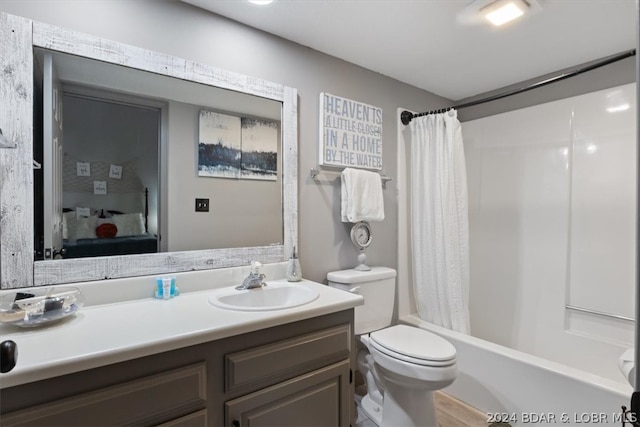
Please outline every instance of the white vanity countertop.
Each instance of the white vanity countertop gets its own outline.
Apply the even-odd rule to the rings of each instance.
[[[52,325],[33,329],[22,329],[11,326],[0,326],[0,340],[13,340],[18,346],[17,366],[11,371],[0,375],[0,389],[146,356],[327,314],[355,307],[363,303],[363,297],[314,282],[303,280],[295,285],[311,287],[319,292],[319,298],[302,306],[272,311],[235,311],[218,308],[209,303],[208,297],[215,289],[184,292],[179,296],[169,300],[149,298],[86,306],[70,317]],[[179,283],[187,280],[179,277]]]

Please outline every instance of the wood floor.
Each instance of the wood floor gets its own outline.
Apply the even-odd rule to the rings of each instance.
[[[434,397],[439,427],[497,427],[496,425],[488,423],[488,419],[487,414],[441,391],[434,392]],[[356,385],[356,394],[363,396],[367,393],[360,373],[356,371],[355,383]],[[356,424],[356,426],[368,426],[372,424]],[[500,427],[508,427],[508,424],[500,424]]]
[[[443,392],[438,391],[434,393],[437,414],[439,427],[459,427],[463,426],[474,427],[487,427],[488,425],[486,414],[455,398]]]

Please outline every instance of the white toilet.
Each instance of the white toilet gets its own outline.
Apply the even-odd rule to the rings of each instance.
[[[445,387],[452,383],[457,376],[456,351],[452,344],[436,335],[421,329],[405,325],[391,326],[395,295],[396,271],[385,267],[372,267],[370,271],[345,270],[328,273],[327,278],[330,286],[361,295],[365,298],[364,305],[355,308],[355,333],[367,349],[358,354],[358,368],[367,383],[367,395],[362,399],[361,408],[374,423],[381,427],[397,427],[406,426],[437,427],[433,396],[434,391]]]

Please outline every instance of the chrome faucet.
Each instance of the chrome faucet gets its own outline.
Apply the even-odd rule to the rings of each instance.
[[[267,285],[262,281],[266,276],[260,273],[261,263],[257,261],[251,261],[251,271],[249,275],[244,279],[243,283],[234,289],[240,290],[260,288]]]

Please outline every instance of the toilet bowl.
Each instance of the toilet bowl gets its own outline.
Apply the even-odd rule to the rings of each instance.
[[[452,344],[441,337],[427,331],[407,325],[390,326],[395,294],[395,270],[383,267],[372,267],[371,271],[347,270],[332,272],[327,275],[329,285],[351,292],[362,294],[365,299],[364,305],[355,309],[355,332],[363,346],[358,355],[358,368],[366,382],[367,394],[362,398],[360,409],[379,427],[432,427],[438,427],[434,405],[433,392],[451,384],[457,376],[456,351]]]
[[[372,405],[365,397],[363,407],[368,417],[381,427],[394,426],[437,426],[437,422],[434,404],[433,392],[449,385],[456,379],[457,367],[455,357],[455,348],[449,342],[434,334],[414,327],[403,325],[396,325],[360,337],[361,342],[366,346],[372,357],[379,380],[384,390],[382,408]]]

